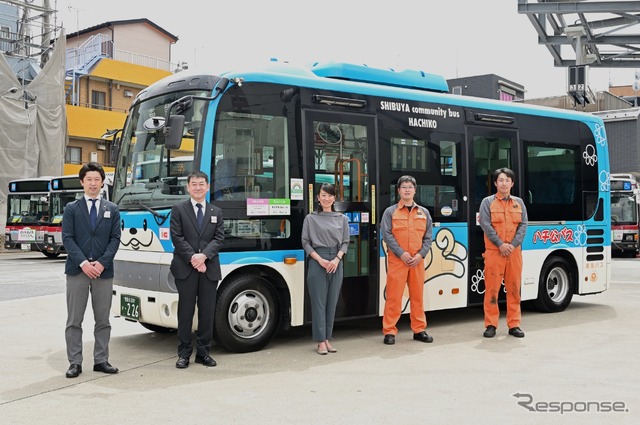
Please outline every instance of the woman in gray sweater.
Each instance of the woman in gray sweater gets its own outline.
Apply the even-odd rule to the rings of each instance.
[[[347,251],[349,243],[349,230],[347,217],[343,214],[336,211],[334,207],[336,191],[333,184],[324,183],[320,187],[317,198],[319,204],[317,210],[308,215],[304,220],[302,232],[302,246],[309,257],[307,275],[307,283],[312,309],[312,335],[317,344],[317,353],[323,355],[329,352],[334,353],[338,351],[328,342],[332,337],[336,308],[343,280],[343,267],[342,260]]]

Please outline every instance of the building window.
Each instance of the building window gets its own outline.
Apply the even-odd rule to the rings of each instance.
[[[95,109],[106,109],[106,94],[105,92],[97,91],[92,91],[91,94],[91,107]]]
[[[82,148],[78,147],[67,146],[65,156],[65,161],[66,163],[77,164],[81,164],[82,162]]]
[[[11,32],[9,27],[7,26],[0,26],[0,51],[2,51],[9,52],[13,50],[12,42],[10,40]]]
[[[462,95],[462,86],[454,86],[452,89],[452,94],[457,95]]]
[[[500,100],[505,101],[514,101],[515,99],[515,95],[504,91],[499,91],[500,96]]]

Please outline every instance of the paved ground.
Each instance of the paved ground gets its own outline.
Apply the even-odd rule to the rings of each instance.
[[[542,424],[637,424],[640,410],[638,354],[640,347],[637,327],[640,317],[640,260],[615,261],[614,284],[610,290],[600,295],[576,298],[567,311],[555,315],[525,311],[523,319],[524,339],[509,337],[502,325],[495,339],[482,339],[482,311],[476,308],[428,313],[429,331],[436,339],[432,345],[412,341],[408,323],[404,319],[396,346],[383,346],[378,319],[340,324],[336,331],[335,345],[340,352],[319,357],[313,350],[309,328],[298,328],[284,334],[260,352],[239,355],[213,350],[219,367],[208,369],[194,363],[187,370],[175,370],[176,334],[152,334],[136,324],[114,318],[110,361],[122,371],[113,376],[91,372],[91,316],[85,320],[85,371],[77,380],[63,377],[67,366],[64,344],[65,301],[63,293],[0,301],[0,359],[3,379],[0,383],[0,424],[322,424]],[[51,273],[52,279],[60,279],[61,261]]]

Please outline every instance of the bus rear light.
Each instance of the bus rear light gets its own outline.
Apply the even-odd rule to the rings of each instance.
[[[459,294],[460,291],[459,288],[452,288],[451,293],[455,295],[455,294]]]
[[[291,265],[293,265],[297,263],[297,259],[294,257],[288,257],[284,258],[284,264]]]

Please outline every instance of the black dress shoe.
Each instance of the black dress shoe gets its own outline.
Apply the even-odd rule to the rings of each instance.
[[[391,334],[388,334],[384,336],[384,344],[389,345],[394,345],[395,343],[395,335]]]
[[[492,325],[489,325],[484,332],[483,335],[486,338],[491,338],[495,336],[496,334],[496,327]]]
[[[209,367],[215,367],[217,364],[215,360],[209,355],[204,355],[206,356],[196,356],[195,361],[197,363],[203,364],[204,366]]]
[[[79,376],[82,372],[82,366],[77,364],[71,364],[69,368],[66,373],[66,377],[69,378],[75,378]]]
[[[190,361],[188,357],[179,357],[179,358],[176,363],[176,368],[181,368],[179,369],[187,368],[189,365]]]
[[[114,367],[107,362],[102,362],[104,363],[94,364],[93,371],[106,373],[107,374],[114,374],[118,373],[118,369]]]
[[[509,329],[508,333],[513,336],[519,338],[521,338],[525,336],[524,332],[518,327],[514,327]]]
[[[430,336],[424,331],[418,333],[414,333],[413,338],[415,340],[420,341],[426,343],[432,343],[434,338]]]

